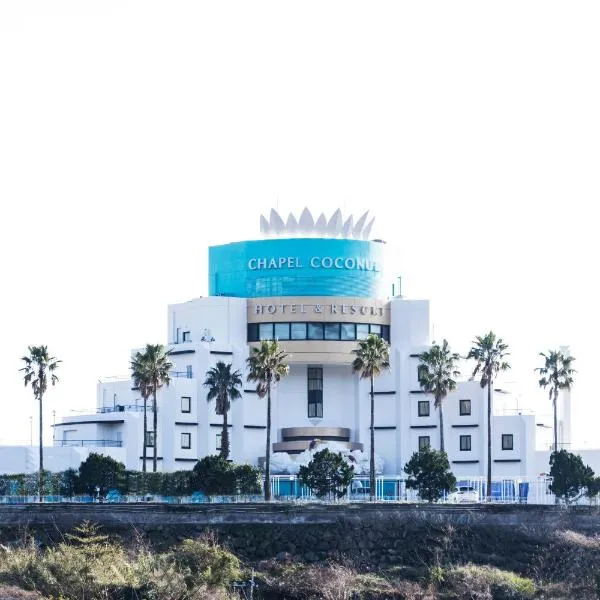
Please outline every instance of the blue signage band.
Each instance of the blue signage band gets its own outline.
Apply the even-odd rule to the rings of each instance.
[[[314,238],[288,238],[238,242],[209,248],[209,294],[249,298],[285,296],[328,296],[378,298],[385,297],[384,291],[383,270],[385,244],[378,242],[348,239]]]

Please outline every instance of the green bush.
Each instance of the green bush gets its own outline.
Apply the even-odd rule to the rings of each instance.
[[[204,457],[196,463],[193,470],[196,488],[208,496],[219,495],[231,495],[235,494],[235,478],[233,466],[225,459],[219,455],[210,455]]]
[[[341,453],[335,453],[326,448],[323,450],[315,453],[308,465],[299,467],[299,478],[303,485],[309,487],[318,498],[332,497],[336,498],[340,498],[345,495],[354,475],[354,467],[346,462]]]
[[[426,445],[426,447],[414,453],[404,468],[405,473],[409,476],[406,482],[406,488],[418,490],[420,498],[429,502],[437,502],[444,492],[448,492],[454,489],[456,485],[456,477],[451,473],[448,458],[445,452],[436,450]]]
[[[234,475],[236,483],[236,490],[238,494],[247,495],[260,494],[262,490],[261,471],[251,465],[243,464],[234,466]]]
[[[125,466],[111,457],[95,453],[90,453],[86,459],[80,464],[78,476],[76,480],[76,492],[96,495],[96,488],[99,488],[99,495],[104,496],[109,490],[116,489],[120,491],[125,491]]]
[[[471,591],[472,597],[490,597],[494,600],[528,600],[535,597],[536,587],[532,580],[518,575],[514,573],[487,566],[468,565],[447,570],[444,585],[459,590],[463,589]]]
[[[184,574],[187,587],[190,589],[199,584],[204,584],[221,587],[228,587],[237,579],[241,578],[240,563],[236,556],[219,546],[214,537],[208,535],[201,538],[184,540],[175,550],[175,559],[180,571]]]
[[[240,564],[237,558],[219,545],[214,537],[208,535],[195,540],[185,540],[171,551],[161,553],[152,551],[142,544],[128,553],[122,546],[101,534],[98,527],[88,523],[84,523],[65,536],[65,541],[43,551],[30,541],[12,550],[0,547],[0,590],[7,586],[40,593],[46,598],[65,600],[121,600],[132,598],[140,600],[226,600],[233,581],[241,578]],[[28,600],[38,597],[30,594],[21,597]]]

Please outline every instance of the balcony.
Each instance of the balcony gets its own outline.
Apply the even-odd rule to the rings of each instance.
[[[117,447],[119,448],[123,446],[122,440],[55,440],[54,445],[56,447],[100,447],[104,448],[111,447]]]

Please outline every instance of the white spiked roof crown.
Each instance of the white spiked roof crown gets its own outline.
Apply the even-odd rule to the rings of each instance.
[[[352,214],[344,221],[339,207],[328,220],[323,213],[315,220],[308,208],[304,208],[298,220],[291,212],[285,222],[275,209],[271,209],[269,219],[260,215],[260,229],[262,234],[270,236],[285,237],[298,236],[333,237],[351,238],[368,240],[371,232],[375,218],[371,219],[367,224],[368,210],[355,223]]]

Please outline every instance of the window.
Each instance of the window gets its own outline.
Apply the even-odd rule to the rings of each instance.
[[[278,323],[247,323],[247,342],[275,339],[282,340],[312,340],[349,341],[366,339],[370,333],[376,335],[389,342],[390,334],[390,326],[379,324],[328,322],[324,323],[317,322],[313,323],[297,322],[282,322]]]
[[[322,367],[308,367],[308,418],[323,418],[323,371]]]
[[[308,323],[308,336],[307,336],[309,340],[322,340],[324,335],[323,330],[323,323]]]
[[[290,340],[290,323],[276,323],[274,326],[275,339],[280,340]]]
[[[145,435],[145,442],[146,447],[154,447],[154,432],[152,431],[147,431]]]
[[[463,451],[470,451],[471,449],[471,435],[461,435],[460,438],[460,450]]]
[[[325,340],[340,340],[340,323],[325,323],[324,336]]]
[[[248,324],[247,333],[247,341],[249,342],[258,341],[259,339],[258,328],[258,324],[254,323],[250,323]]]
[[[219,452],[221,451],[222,441],[222,434],[218,433],[220,434],[216,434],[216,443],[215,450]]]
[[[430,445],[430,436],[419,436],[418,441],[418,447],[419,451],[429,447]]]
[[[419,382],[427,375],[428,369],[427,365],[423,364],[419,364],[417,368],[417,377]]]
[[[471,415],[471,400],[469,399],[461,399],[459,402],[459,412],[460,416],[464,416]]]
[[[273,329],[273,323],[260,323],[259,326],[259,340],[270,340],[274,338]]]
[[[181,433],[181,448],[184,449],[191,449],[191,433]]]
[[[190,379],[192,378],[193,374],[192,365],[187,365],[186,368],[186,377]]]
[[[381,325],[370,324],[370,333],[373,334],[378,335],[380,338],[381,336]]]
[[[341,323],[341,340],[356,340],[356,333],[355,324],[351,323]]]
[[[189,331],[184,331],[182,335],[183,336],[182,338],[183,342],[191,342],[191,332]]]
[[[423,400],[418,402],[418,416],[421,417],[425,417],[430,416],[430,402],[427,400]]]
[[[502,434],[502,450],[513,450],[514,448],[514,443],[513,434]]]
[[[191,413],[191,397],[190,397],[185,396],[181,397],[181,412],[184,413]]]
[[[367,338],[369,333],[369,325],[367,324],[357,324],[356,327],[356,338],[359,340],[363,340]]]
[[[307,323],[291,323],[291,340],[305,340],[307,337]]]
[[[390,338],[390,326],[388,325],[382,325],[382,331],[381,336],[384,340],[389,342]]]

